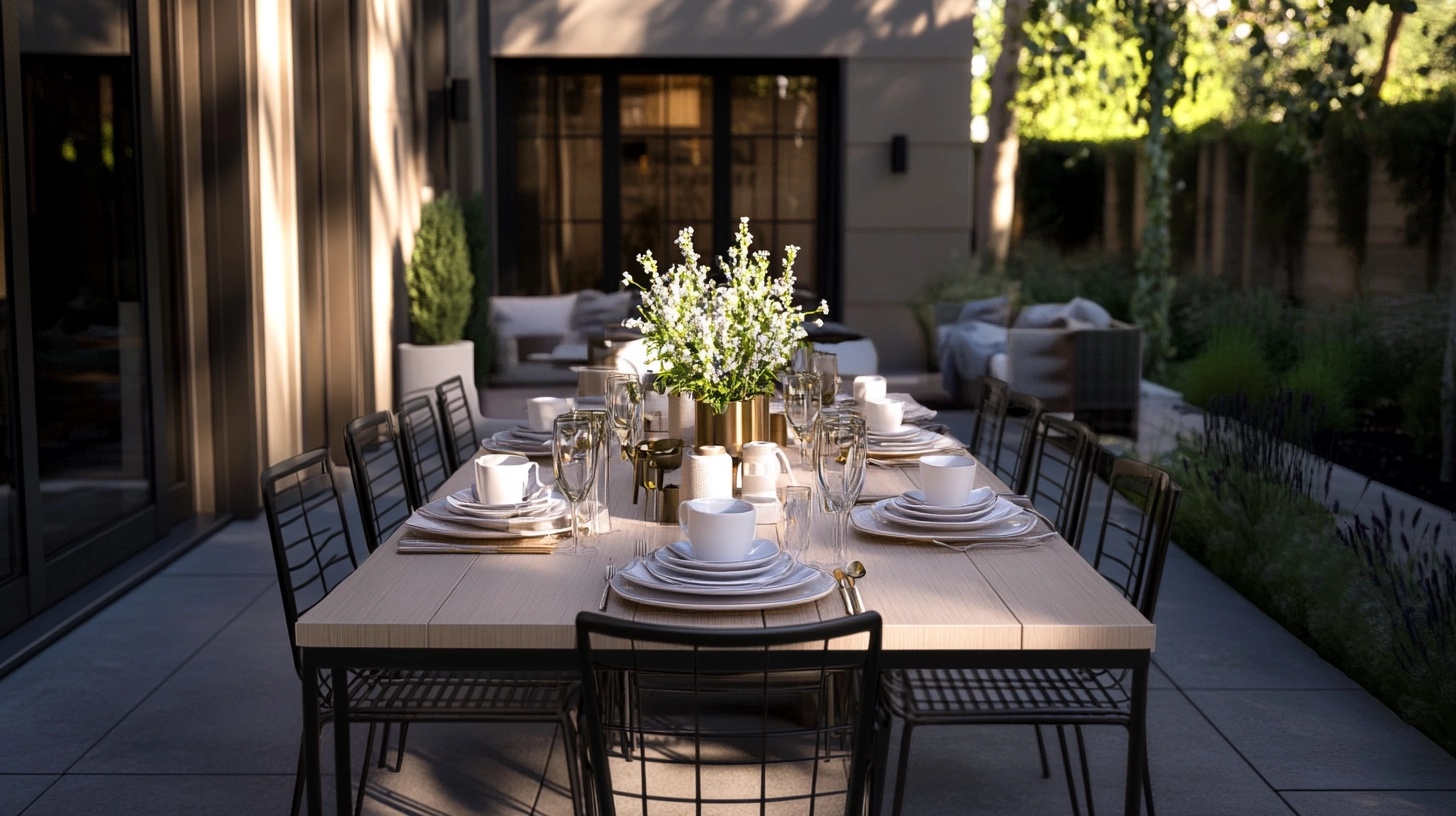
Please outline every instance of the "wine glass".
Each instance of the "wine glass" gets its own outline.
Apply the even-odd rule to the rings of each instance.
[[[586,413],[573,411],[558,416],[553,423],[552,445],[553,465],[556,485],[567,498],[570,506],[570,517],[573,546],[570,554],[574,555],[596,550],[593,542],[582,543],[578,511],[579,503],[588,496],[594,483],[601,440],[601,427],[598,420]]]
[[[828,509],[837,515],[831,560],[831,566],[842,566],[847,563],[845,545],[850,511],[857,501],[865,481],[867,456],[866,428],[863,419],[853,414],[844,413],[831,417],[824,417],[817,423],[815,435],[815,471],[821,494]]]
[[[829,406],[834,404],[840,383],[836,354],[830,352],[814,351],[810,357],[810,371],[819,375],[822,398],[822,405]]]
[[[640,429],[642,421],[643,399],[641,384],[635,373],[617,373],[609,376],[607,382],[606,403],[612,428],[619,443],[622,458],[627,460],[629,451],[641,435]]]
[[[821,393],[819,376],[813,372],[791,373],[784,379],[784,403],[786,420],[792,428],[799,441],[800,457],[801,466],[805,465],[809,449],[812,447],[814,427],[819,416],[821,405]]]

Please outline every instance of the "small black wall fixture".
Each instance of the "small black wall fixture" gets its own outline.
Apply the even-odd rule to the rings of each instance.
[[[902,174],[907,172],[908,160],[908,137],[903,134],[894,134],[890,142],[891,162],[891,173]]]

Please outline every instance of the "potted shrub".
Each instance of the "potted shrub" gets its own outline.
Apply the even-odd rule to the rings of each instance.
[[[473,301],[474,282],[462,209],[455,199],[446,194],[423,205],[411,259],[406,269],[406,283],[413,343],[401,343],[398,347],[398,383],[402,395],[433,389],[438,383],[456,375],[462,376],[468,394],[476,395],[474,369],[474,343],[462,338]]]

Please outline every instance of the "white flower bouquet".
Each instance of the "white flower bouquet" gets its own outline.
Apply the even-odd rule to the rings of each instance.
[[[654,359],[659,370],[655,383],[666,393],[689,393],[718,412],[731,402],[773,392],[777,373],[789,364],[794,349],[805,341],[804,318],[828,313],[827,301],[808,313],[793,303],[795,277],[792,269],[799,247],[787,245],[780,274],[771,277],[769,251],[750,252],[753,239],[746,217],[741,219],[734,246],[729,249],[727,262],[719,259],[722,281],[715,281],[693,246],[693,228],[682,228],[676,242],[685,260],[661,274],[650,249],[637,257],[647,280],[643,285],[624,272],[624,286],[636,285],[643,290],[639,316],[625,320],[624,326],[642,331],[649,361]]]

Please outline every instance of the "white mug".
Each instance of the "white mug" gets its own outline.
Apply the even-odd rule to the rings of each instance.
[[[957,507],[966,505],[973,489],[977,464],[972,457],[954,455],[927,455],[919,458],[919,473],[921,489],[926,502],[931,505],[947,507]]]
[[[572,400],[555,397],[536,397],[527,400],[527,419],[531,428],[538,431],[552,431],[554,419],[559,415],[572,409]]]
[[[754,506],[744,500],[727,498],[700,498],[682,502],[679,507],[679,522],[683,534],[691,545],[694,556],[700,560],[718,562],[743,560],[752,547],[757,516]]]
[[[779,474],[787,472],[791,474],[791,466],[786,454],[773,441],[755,441],[743,444],[739,471],[741,480],[741,492],[746,497],[752,495],[775,495]]]
[[[488,505],[505,505],[519,503],[538,486],[538,465],[522,456],[502,454],[486,454],[475,459],[475,482],[478,502]]]
[[[869,431],[883,433],[893,431],[899,428],[903,421],[904,403],[900,400],[869,398],[862,403],[862,413]]]
[[[887,382],[884,376],[876,375],[861,375],[855,377],[852,385],[853,397],[858,404],[863,405],[869,400],[884,399],[887,391]]]

